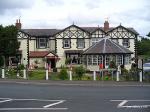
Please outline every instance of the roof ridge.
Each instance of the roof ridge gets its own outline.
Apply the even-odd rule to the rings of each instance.
[[[105,53],[106,49],[106,38],[104,38],[103,50],[103,53]]]

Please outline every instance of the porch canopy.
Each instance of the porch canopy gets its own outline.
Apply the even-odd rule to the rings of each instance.
[[[126,60],[126,56],[128,60],[126,61],[130,61],[130,57],[133,52],[132,52],[128,49],[122,46],[117,43],[116,43],[109,38],[104,38],[102,39],[97,43],[87,49],[83,52],[83,54],[84,58],[85,56],[84,61],[88,67],[88,65],[96,65],[103,64],[104,68],[107,68],[109,65],[110,61],[115,61],[116,65],[122,65],[122,64],[124,65]]]
[[[45,58],[54,59],[58,59],[58,57],[55,53],[48,51],[30,51],[29,57],[32,58]]]

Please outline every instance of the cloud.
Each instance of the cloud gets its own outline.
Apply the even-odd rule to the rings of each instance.
[[[0,14],[5,14],[5,12],[9,10],[10,11],[13,13],[20,9],[29,8],[32,6],[33,2],[33,0],[21,0],[23,1],[19,0],[0,0]]]
[[[149,9],[150,5],[150,1],[148,0],[93,0],[41,0],[0,0],[0,12],[1,24],[7,25],[10,24],[14,23],[16,19],[20,16],[21,16],[21,20],[23,24],[23,28],[64,28],[74,23],[77,25],[82,26],[103,26],[106,17],[108,17],[109,18],[110,26],[117,26],[121,23],[123,26],[128,27],[134,27],[140,34],[145,35],[149,32],[150,26],[150,11]]]
[[[64,5],[64,4],[63,0],[45,0],[46,3],[50,6],[57,6]]]

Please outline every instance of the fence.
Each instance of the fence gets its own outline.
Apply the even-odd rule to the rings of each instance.
[[[139,81],[150,82],[150,72],[144,72],[144,74],[143,74],[141,79],[140,77],[140,73],[138,72],[130,72],[125,74],[121,74],[116,70],[104,70],[103,72],[101,71],[95,71],[86,73],[80,80],[95,80],[93,81],[99,80],[103,81],[107,80],[118,81]],[[21,79],[38,80],[62,80],[59,77],[59,72],[50,72],[47,70],[41,69],[43,70],[29,70],[23,69],[25,70],[10,69],[6,69],[0,68],[0,78],[5,79]],[[65,80],[79,80],[73,73],[73,72],[68,70],[68,78]]]

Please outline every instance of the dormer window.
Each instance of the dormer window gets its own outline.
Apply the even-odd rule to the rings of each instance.
[[[63,42],[63,48],[70,48],[71,46],[71,40],[69,39],[64,39]]]
[[[129,48],[130,46],[130,44],[129,39],[123,39],[123,42],[122,43],[124,47]]]

